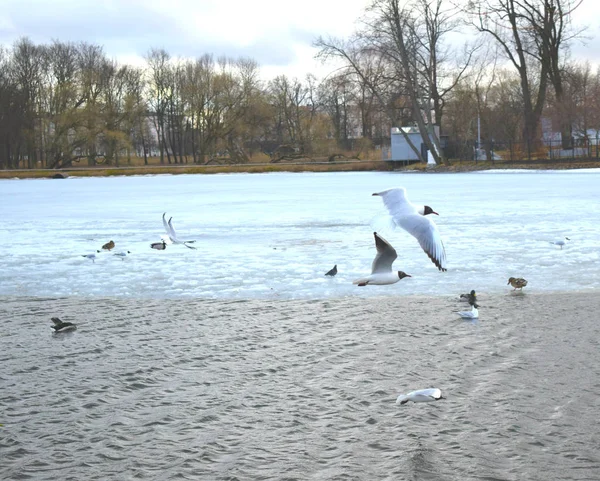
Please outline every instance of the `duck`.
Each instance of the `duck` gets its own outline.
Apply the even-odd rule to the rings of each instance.
[[[152,243],[150,246],[152,249],[161,250],[165,250],[167,245],[165,241],[163,240],[159,241],[161,242]]]
[[[508,280],[507,286],[509,283],[514,289],[512,290],[521,289],[521,291],[523,287],[527,286],[528,281],[523,278],[518,278],[510,277]]]
[[[51,319],[55,325],[51,326],[54,330],[55,333],[69,332],[70,331],[76,330],[76,325],[72,323],[62,321],[60,318],[56,317],[52,317]]]
[[[406,394],[402,394],[397,397],[396,403],[403,405],[410,401],[415,403],[422,402],[430,402],[437,401],[441,399],[445,399],[442,395],[441,390],[437,388],[432,388],[428,389],[424,389],[410,392]]]
[[[337,269],[337,265],[333,265],[335,266],[326,273],[325,272],[325,276],[330,276],[332,277],[336,275],[338,271]]]
[[[460,300],[463,301],[467,301],[472,305],[476,303],[476,294],[475,290],[471,290],[470,293],[461,294],[460,296]]]
[[[102,246],[102,250],[108,250],[108,251],[112,250],[115,246],[115,245],[114,241],[110,240],[110,241]]]

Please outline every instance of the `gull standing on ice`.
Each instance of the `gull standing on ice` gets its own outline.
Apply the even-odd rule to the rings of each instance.
[[[551,244],[560,246],[561,251],[564,245],[565,245],[567,241],[570,241],[570,238],[566,237],[563,239],[552,241],[550,241]]]
[[[385,206],[393,219],[394,224],[401,227],[417,239],[420,245],[427,255],[440,271],[446,271],[446,255],[443,243],[438,229],[436,225],[430,218],[426,217],[427,213],[439,215],[428,206],[418,209],[413,204],[408,201],[405,188],[401,187],[386,190],[372,195],[382,197]]]
[[[182,241],[178,238],[172,225],[172,216],[167,223],[165,216],[166,212],[162,216],[163,225],[166,231],[168,237],[170,241],[174,244],[182,244],[191,249],[195,249],[197,248],[187,245],[189,243],[194,243],[196,240],[186,241]]]
[[[122,261],[128,254],[132,253],[129,251],[122,251],[124,252],[114,253],[113,255],[121,257]]]
[[[81,256],[89,259],[93,261],[93,263],[95,263],[96,255],[97,254],[86,254],[88,255],[83,255]]]
[[[397,397],[396,403],[403,405],[410,401],[417,403],[418,402],[429,402],[436,401],[441,399],[445,399],[442,395],[441,390],[437,388],[432,388],[428,389],[424,389],[410,392],[406,394],[402,394]]]
[[[382,285],[393,284],[406,277],[413,277],[402,271],[392,271],[392,265],[397,256],[395,249],[384,239],[374,232],[377,254],[372,264],[372,275],[353,281],[353,283],[359,286],[374,285]]]
[[[458,311],[457,313],[461,318],[466,319],[478,319],[478,311],[477,307],[480,307],[476,304],[475,303],[471,304],[472,308],[472,311]]]

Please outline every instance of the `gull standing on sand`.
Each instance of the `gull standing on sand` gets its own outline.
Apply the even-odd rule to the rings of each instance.
[[[428,389],[424,389],[410,392],[406,394],[402,394],[397,397],[396,403],[403,405],[410,401],[417,403],[418,402],[431,402],[436,401],[441,399],[445,399],[442,395],[441,390],[437,388],[432,388]]]
[[[426,217],[427,214],[439,215],[428,206],[417,209],[413,204],[408,201],[405,188],[399,187],[372,194],[372,196],[381,196],[385,206],[393,219],[394,224],[401,227],[417,239],[421,247],[440,271],[446,272],[446,255],[443,243],[438,229],[436,225],[430,218]]]
[[[466,319],[478,319],[478,311],[477,307],[480,307],[476,304],[474,303],[470,305],[472,306],[472,307],[471,311],[458,311],[457,313],[461,318]]]
[[[172,216],[167,222],[165,217],[166,211],[162,217],[163,225],[166,231],[168,237],[170,241],[174,244],[182,244],[191,249],[196,249],[195,247],[187,245],[189,243],[194,243],[196,240],[187,241],[183,241],[178,238],[172,225]]]
[[[392,271],[392,265],[397,256],[395,249],[384,239],[374,232],[377,254],[372,264],[372,275],[353,281],[353,283],[359,286],[374,285],[382,285],[393,284],[406,277],[412,277],[402,271]]]

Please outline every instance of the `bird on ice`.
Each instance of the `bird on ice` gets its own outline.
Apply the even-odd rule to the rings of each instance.
[[[326,273],[325,272],[325,276],[330,276],[332,277],[336,275],[338,271],[337,269],[337,265],[333,265],[335,266]]]
[[[471,290],[470,293],[461,294],[460,296],[460,300],[463,301],[467,301],[472,305],[476,303],[476,294],[475,290]]]
[[[55,325],[51,326],[54,330],[55,333],[67,332],[69,331],[76,330],[76,325],[72,323],[68,322],[65,322],[60,319],[56,317],[51,318],[51,321],[52,320],[54,324]]]
[[[560,246],[561,251],[563,247],[567,242],[570,241],[570,238],[566,237],[563,239],[556,240],[554,241],[550,241],[550,244],[556,245]]]
[[[509,283],[514,289],[512,290],[520,289],[520,290],[527,285],[528,281],[523,278],[518,278],[510,277],[508,280],[507,286]]]
[[[112,250],[115,246],[115,245],[114,241],[110,240],[110,241],[102,246],[102,250],[108,250],[108,251]]]
[[[82,255],[82,257],[89,259],[93,261],[95,264],[96,254],[91,253],[93,254],[90,254]]]
[[[478,311],[477,307],[479,307],[476,303],[472,303],[474,304],[471,304],[472,308],[471,311],[458,311],[457,313],[461,318],[466,319],[478,319]]]
[[[115,253],[112,255],[121,257],[122,261],[128,254],[132,253],[129,251],[125,251],[121,252]]]
[[[359,286],[374,285],[382,285],[393,284],[406,277],[413,277],[402,271],[392,271],[392,265],[397,256],[395,249],[384,239],[375,232],[374,233],[375,243],[377,251],[376,256],[372,264],[372,270],[371,275],[353,281],[353,283]]]
[[[445,399],[442,395],[441,390],[437,388],[432,388],[428,389],[424,389],[410,392],[406,394],[402,394],[397,397],[396,403],[403,405],[410,401],[417,403],[418,402],[430,402],[437,401],[441,399]]]
[[[171,216],[167,222],[166,217],[165,219],[166,211],[162,217],[163,225],[166,231],[169,240],[174,244],[182,244],[191,249],[196,249],[195,247],[187,245],[190,243],[194,243],[196,240],[187,241],[183,241],[178,238],[172,225],[172,218]]]
[[[384,204],[393,220],[395,225],[401,227],[417,239],[421,247],[440,271],[446,272],[446,255],[443,243],[437,225],[426,215],[431,214],[439,215],[431,207],[425,206],[418,208],[408,201],[405,188],[401,187],[386,190],[371,195],[382,197]]]
[[[152,243],[150,246],[152,249],[161,250],[165,250],[167,245],[165,241],[163,240],[159,241],[161,242]]]

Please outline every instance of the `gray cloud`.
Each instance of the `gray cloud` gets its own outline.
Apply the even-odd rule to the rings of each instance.
[[[241,56],[253,58],[262,66],[287,66],[297,60],[294,50],[294,43],[310,45],[316,34],[308,30],[292,28],[278,33],[272,38],[267,34],[248,45],[241,46],[227,39],[226,34],[219,38],[204,38],[200,35],[194,36],[184,30],[172,17],[158,14],[142,4],[119,2],[119,9],[111,8],[111,3],[90,1],[62,2],[30,1],[25,9],[21,1],[6,0],[4,8],[0,13],[0,44],[9,46],[20,37],[28,37],[37,44],[50,43],[52,39],[77,42],[82,41],[102,45],[108,56],[115,57],[123,55],[144,55],[152,48],[163,48],[174,57],[196,57],[207,54],[237,58]]]

